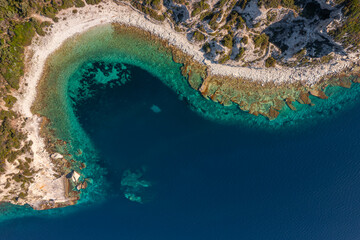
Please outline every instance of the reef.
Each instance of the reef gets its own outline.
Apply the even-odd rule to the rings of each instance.
[[[121,187],[123,188],[124,196],[131,201],[137,202],[139,203],[143,203],[144,199],[143,200],[142,194],[144,191],[144,189],[151,187],[151,183],[148,181],[141,179],[143,176],[143,172],[139,170],[135,172],[131,172],[130,170],[126,170],[123,174],[123,176],[121,182]]]

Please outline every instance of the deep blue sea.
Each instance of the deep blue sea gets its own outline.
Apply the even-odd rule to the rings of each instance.
[[[45,239],[114,239],[135,240],[146,239],[167,240],[171,239],[272,240],[341,240],[360,240],[360,110],[360,106],[296,134],[282,131],[266,132],[238,126],[226,125],[207,120],[190,109],[187,103],[155,77],[140,68],[128,66],[132,79],[121,86],[113,85],[97,89],[90,98],[80,101],[76,106],[76,113],[80,123],[91,139],[101,158],[100,164],[109,171],[106,178],[110,185],[103,202],[78,209],[71,213],[48,217],[25,217],[2,222],[0,226],[0,239],[8,240]],[[152,184],[139,194],[145,199],[143,204],[126,199],[121,184],[124,171],[129,169],[134,172],[141,172],[143,180]]]
[[[295,105],[300,110],[294,113],[287,109],[273,122],[241,112],[238,108],[224,107],[203,98],[187,84],[180,74],[180,65],[173,62],[170,56],[142,39],[113,36],[111,27],[107,26],[85,34],[84,38],[70,44],[71,51],[62,51],[50,64],[52,72],[45,83],[46,107],[37,111],[51,119],[56,135],[62,138],[68,138],[75,152],[80,147],[83,153],[77,160],[86,162],[87,166],[83,173],[93,181],[84,192],[78,205],[55,210],[35,211],[25,207],[1,206],[0,215],[0,240],[58,240],[71,239],[172,240],[183,239],[210,240],[360,240],[360,124],[359,85],[354,85],[351,90],[328,88],[329,100],[312,99],[316,107]]]

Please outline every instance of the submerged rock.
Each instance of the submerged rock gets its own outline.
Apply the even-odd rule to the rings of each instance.
[[[76,187],[76,188],[79,192],[81,189],[86,189],[88,185],[87,180],[82,181],[84,182],[79,183]]]
[[[143,203],[143,199],[142,195],[145,189],[151,186],[151,182],[141,179],[143,176],[143,172],[139,171],[135,172],[131,172],[130,170],[126,170],[123,175],[123,177],[121,181],[121,185],[123,189],[124,192],[124,196],[131,201],[137,202],[139,203]]]
[[[153,105],[149,108],[155,113],[160,113],[161,111],[160,107],[156,106],[158,105]]]
[[[328,99],[328,97],[323,91],[316,89],[314,90],[310,90],[310,94],[319,98],[324,99]]]
[[[307,92],[301,92],[299,96],[298,102],[302,104],[305,104],[310,105],[311,103],[311,101],[309,97],[309,93]]]

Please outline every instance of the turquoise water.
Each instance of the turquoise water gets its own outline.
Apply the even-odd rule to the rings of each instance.
[[[315,107],[296,105],[299,111],[284,110],[277,120],[270,122],[262,117],[256,117],[242,112],[236,107],[225,107],[205,99],[188,85],[180,73],[181,65],[173,62],[170,56],[157,45],[131,36],[114,36],[110,25],[93,30],[67,43],[64,50],[53,56],[49,63],[52,69],[42,86],[50,91],[44,97],[46,104],[38,107],[37,111],[50,118],[56,136],[69,142],[68,149],[77,160],[87,163],[83,173],[92,179],[92,183],[83,193],[78,205],[65,208],[38,212],[25,207],[3,206],[3,219],[18,218],[4,222],[0,229],[3,239],[59,239],[64,237],[64,231],[74,238],[97,239],[244,239],[354,239],[360,235],[357,225],[360,219],[358,201],[359,197],[360,167],[358,163],[358,133],[359,106],[355,106],[359,96],[359,86],[355,85],[349,90],[338,88],[327,88],[328,100],[313,99]],[[75,154],[81,148],[83,155]]]

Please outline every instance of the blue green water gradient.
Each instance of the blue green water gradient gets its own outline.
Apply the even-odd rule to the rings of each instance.
[[[359,239],[360,205],[359,123],[358,86],[354,85],[350,91],[340,88],[329,88],[325,91],[330,96],[329,100],[312,99],[317,106],[297,105],[297,113],[286,110],[273,122],[244,113],[235,107],[225,107],[205,99],[188,85],[180,72],[181,65],[173,62],[171,56],[159,45],[129,36],[114,35],[112,27],[107,25],[92,30],[66,43],[65,47],[49,60],[50,71],[40,87],[47,90],[42,97],[43,103],[34,109],[48,117],[57,137],[69,142],[68,149],[75,159],[87,163],[82,173],[93,180],[88,189],[83,192],[78,205],[65,208],[43,211],[34,211],[29,208],[3,206],[3,218],[19,217],[0,223],[0,239],[102,239],[302,239]],[[123,182],[130,173],[137,173],[134,179]],[[129,193],[134,194],[132,199],[126,197]],[[141,196],[141,203],[132,200],[136,199]],[[80,148],[84,154],[76,154]]]

